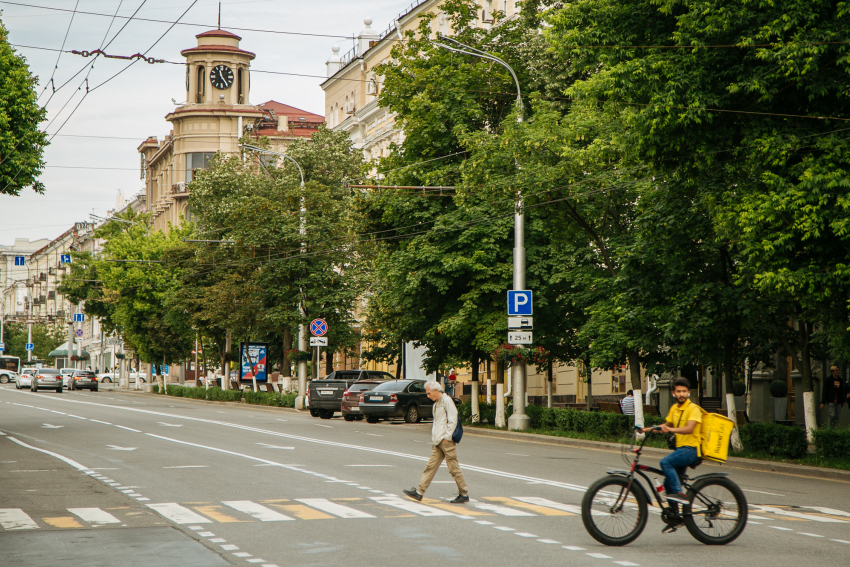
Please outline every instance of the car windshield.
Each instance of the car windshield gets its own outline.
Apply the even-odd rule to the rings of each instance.
[[[53,375],[57,375],[61,373],[58,370],[54,369],[40,369],[37,373],[44,375],[50,374]]]
[[[352,385],[349,389],[349,391],[366,391],[371,390],[376,387],[376,383],[367,383],[357,383]]]
[[[90,371],[79,371],[74,375],[78,376],[89,377],[95,377],[94,373]]]
[[[401,392],[406,387],[407,383],[403,381],[393,381],[391,382],[387,382],[379,385],[372,391],[379,392]]]

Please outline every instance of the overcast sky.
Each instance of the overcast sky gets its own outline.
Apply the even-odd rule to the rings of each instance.
[[[119,189],[129,198],[144,188],[140,179],[138,145],[148,136],[165,137],[171,126],[163,117],[175,107],[170,99],[185,100],[185,70],[181,65],[138,63],[87,96],[65,125],[61,127],[86,90],[81,85],[88,69],[53,95],[48,105],[48,121],[41,126],[50,134],[60,131],[45,151],[46,168],[40,178],[47,190],[40,196],[26,188],[19,197],[0,195],[0,244],[12,244],[16,238],[55,238],[77,221],[89,220],[89,213],[102,215],[114,207]],[[373,29],[383,31],[413,0],[234,0],[221,2],[222,27],[242,36],[241,48],[257,53],[251,69],[324,76],[332,45],[340,44],[342,54],[353,46],[352,40],[239,30],[235,28],[344,36],[355,36],[364,27],[363,19],[371,16]],[[71,24],[72,13],[15,5],[0,1],[1,19],[8,30],[10,44],[60,49],[67,31],[66,50],[90,51],[98,48],[111,24],[110,39],[129,20],[76,13]],[[250,102],[256,105],[273,99],[323,116],[324,98],[319,79],[252,72]],[[15,0],[20,3],[73,10],[105,14],[130,16],[140,6],[137,18],[175,21],[193,2],[188,0]],[[179,51],[197,45],[196,34],[216,27],[218,2],[199,0],[180,21],[208,27],[176,25],[147,55],[170,61],[183,61]],[[169,24],[132,20],[105,51],[110,54],[129,55],[146,51],[169,28]],[[16,47],[39,80],[38,93],[48,84],[57,60],[57,52]],[[90,60],[64,52],[52,78],[57,87],[67,81]],[[98,58],[87,79],[92,88],[128,65],[126,61]],[[39,101],[45,105],[52,91],[49,86]]]

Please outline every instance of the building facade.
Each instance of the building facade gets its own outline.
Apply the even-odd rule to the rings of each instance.
[[[323,117],[274,101],[254,106],[250,102],[250,65],[256,54],[240,49],[240,37],[224,30],[213,30],[197,35],[197,46],[181,51],[186,60],[186,100],[165,117],[173,127],[163,141],[151,136],[140,144],[141,166],[145,187],[146,204],[154,230],[168,231],[170,225],[178,225],[182,219],[191,219],[188,186],[197,170],[209,167],[211,159],[217,154],[238,155],[241,136],[268,136],[273,151],[283,152],[292,140],[310,137],[324,121]]]

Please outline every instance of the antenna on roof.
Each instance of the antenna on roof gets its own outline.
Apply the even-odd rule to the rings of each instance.
[[[219,2],[218,7],[218,28],[220,31],[221,27],[221,2]]]

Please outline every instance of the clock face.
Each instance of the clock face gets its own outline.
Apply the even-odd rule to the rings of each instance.
[[[224,65],[218,65],[211,70],[210,77],[211,84],[218,89],[224,89],[228,88],[232,85],[234,78],[234,73],[230,68]]]

